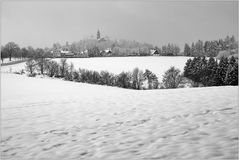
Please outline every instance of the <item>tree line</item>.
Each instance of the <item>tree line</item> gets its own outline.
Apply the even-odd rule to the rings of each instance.
[[[23,59],[30,58],[34,58],[36,59],[44,57],[45,58],[52,58],[53,56],[53,55],[50,48],[46,48],[42,49],[43,48],[39,48],[33,49],[35,48],[31,47],[32,46],[20,48],[19,45],[14,42],[8,42],[6,45],[2,46],[1,47],[1,60],[3,63],[5,58],[9,58],[9,62],[10,60],[11,62],[12,58]]]
[[[228,36],[224,39],[222,39],[211,41],[207,41],[203,42],[202,40],[198,40],[195,44],[194,41],[191,45],[191,47],[189,44],[185,43],[184,50],[184,56],[199,57],[197,56],[215,57],[218,55],[219,51],[228,50],[230,50],[229,51],[238,49],[238,45],[237,41],[236,41],[234,36]]]
[[[61,59],[59,63],[55,61],[47,59],[29,59],[26,63],[26,70],[29,76],[35,77],[37,73],[44,74],[50,77],[62,78],[63,79],[69,81],[81,82],[86,83],[120,87],[123,88],[134,89],[141,90],[139,89],[178,88],[185,87],[189,83],[192,87],[205,86],[211,86],[234,85],[238,85],[238,60],[233,57],[229,58],[222,57],[219,62],[215,59],[211,57],[208,59],[204,57],[196,57],[187,61],[185,65],[183,74],[178,68],[171,67],[164,73],[163,77],[162,82],[158,82],[158,77],[151,71],[147,69],[144,72],[138,68],[136,68],[130,72],[124,72],[124,71],[119,74],[114,74],[107,71],[103,71],[99,72],[80,68],[78,70],[74,68],[74,63],[68,64],[66,59]]]
[[[26,63],[26,71],[28,72],[28,76],[32,77],[36,76],[37,72],[41,74],[45,74],[49,76],[50,77],[62,78],[65,80],[79,82],[94,84],[106,85],[111,86],[115,86],[123,88],[136,89],[140,90],[141,89],[157,89],[159,84],[157,76],[151,71],[147,69],[144,72],[138,68],[136,68],[131,72],[124,72],[124,71],[119,74],[114,74],[107,71],[101,71],[101,72],[84,69],[79,68],[78,70],[75,69],[73,64],[68,64],[65,59],[61,59],[59,63],[55,62],[57,61],[49,60],[41,61],[33,59],[29,59]]]
[[[204,57],[196,57],[187,61],[185,66],[184,69],[184,77],[188,78],[194,81],[196,85],[200,84],[200,82],[204,86],[213,86],[234,85],[238,85],[238,60],[236,60],[233,55],[232,57],[228,58],[226,57],[222,57],[219,61],[211,57],[207,59]]]
[[[72,44],[64,45],[62,45],[58,43],[54,43],[53,46],[53,50],[58,50],[61,48],[68,48],[70,52],[76,53],[76,57],[101,57],[110,56],[114,57],[115,56],[119,57],[124,56],[145,56],[150,55],[150,49],[153,49],[153,45],[146,43],[142,43],[134,41],[126,40],[122,39],[118,40],[112,40],[106,37],[102,40],[98,40],[94,38],[86,38],[77,42],[73,42]],[[112,50],[110,54],[103,52],[108,49]]]
[[[156,46],[155,48],[160,56],[179,56],[180,54],[180,49],[178,45],[169,43],[168,45],[164,45],[160,48],[159,48]]]
[[[238,45],[236,40],[234,36],[228,36],[224,39],[221,39],[213,41],[204,41],[198,40],[195,44],[194,42],[190,45],[186,43],[184,47],[184,51],[180,53],[180,49],[178,45],[169,43],[168,45],[164,45],[160,48],[147,43],[141,43],[136,41],[124,40],[112,40],[107,37],[102,38],[98,39],[92,38],[86,38],[77,42],[73,42],[72,44],[68,44],[62,45],[58,43],[54,43],[52,47],[48,48],[38,48],[34,49],[32,46],[20,48],[19,45],[13,42],[9,42],[5,45],[1,47],[1,57],[2,63],[5,58],[9,58],[9,61],[11,61],[13,57],[20,59],[39,57],[53,58],[56,55],[51,51],[58,51],[65,48],[71,52],[75,53],[75,57],[91,57],[120,56],[148,56],[152,55],[150,50],[156,50],[159,56],[190,56],[194,57],[201,56],[212,57],[216,57],[220,51],[227,51],[233,54],[237,54],[238,50]],[[110,49],[110,53],[103,52],[107,49]],[[229,53],[221,53],[226,55]]]

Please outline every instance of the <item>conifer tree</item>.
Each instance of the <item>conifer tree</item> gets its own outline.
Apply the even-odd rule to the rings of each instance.
[[[225,80],[225,84],[228,85],[238,85],[238,63],[234,57],[232,56],[229,61],[229,65],[228,66],[226,75]]]
[[[208,61],[205,73],[206,75],[206,81],[205,85],[208,86],[212,86],[216,85],[216,79],[217,65],[217,61],[212,57],[210,57]]]
[[[208,56],[211,57],[216,57],[219,51],[219,46],[217,41],[212,41],[210,46]]]
[[[225,50],[226,50],[226,46],[225,42],[221,39],[219,39],[219,49],[220,51]]]
[[[200,62],[201,58],[200,57],[196,57],[193,59],[195,59],[193,64],[191,73],[192,75],[192,80],[195,82],[199,83],[200,81],[200,72],[201,68],[200,64],[201,66]]]
[[[204,45],[204,49],[206,57],[207,56],[209,56],[209,50],[211,43],[210,41],[206,41]]]
[[[195,45],[195,56],[203,56],[204,54],[204,52],[203,41],[199,40],[198,41]]]
[[[199,63],[198,68],[199,66],[198,70],[199,82],[203,84],[204,85],[208,84],[207,83],[207,77],[206,73],[207,67],[207,61],[205,57],[203,57],[199,59]]]
[[[100,38],[100,31],[98,29],[97,34],[97,40],[101,39]]]
[[[196,49],[194,43],[192,43],[191,48],[191,56],[197,57],[195,56],[197,56],[196,53]]]
[[[184,47],[184,56],[190,56],[191,52],[190,54],[190,46],[186,43]]]
[[[228,62],[228,58],[224,57],[223,56],[220,60],[217,71],[217,85],[225,85],[225,80],[227,72],[228,64],[229,66]]]
[[[192,61],[191,59],[188,59],[185,65],[184,70],[184,77],[188,77],[189,79],[190,73],[190,68],[191,70],[190,65]]]

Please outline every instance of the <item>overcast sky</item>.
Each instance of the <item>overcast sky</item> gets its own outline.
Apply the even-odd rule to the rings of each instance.
[[[218,2],[214,1],[210,2],[175,2],[157,1],[153,0],[147,1],[134,0],[128,1],[112,1],[106,0],[101,2],[93,1],[33,1],[3,1],[1,11],[1,35],[2,45],[10,41],[14,41],[22,47],[30,45],[34,47],[51,47],[54,42],[58,42],[64,45],[67,40],[70,43],[91,36],[96,37],[96,33],[99,28],[102,36],[108,36],[112,39],[124,39],[133,40],[150,43],[154,45],[161,46],[170,42],[180,45],[181,50],[185,43],[191,43],[200,39],[204,41],[224,38],[228,35],[235,35],[236,39],[238,34],[238,1],[225,2]]]

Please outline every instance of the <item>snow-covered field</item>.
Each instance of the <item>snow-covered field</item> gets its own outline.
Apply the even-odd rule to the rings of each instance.
[[[26,66],[26,62],[21,62],[23,63],[18,63],[13,65],[1,66],[1,72],[3,73],[7,73],[20,72],[21,70],[25,70]]]
[[[230,87],[191,88],[183,89],[159,90],[131,90],[113,87],[70,82],[53,79],[31,78],[24,76],[5,73],[1,73],[1,130],[2,138],[1,149],[2,159],[21,160],[69,160],[73,159],[112,160],[119,160],[164,159],[188,159],[193,160],[212,159],[216,160],[223,159],[238,159],[238,128],[239,124],[238,117],[238,87]]]
[[[91,70],[101,71],[104,70],[108,71],[112,73],[118,74],[123,71],[131,71],[136,67],[143,70],[148,69],[150,70],[157,75],[160,81],[162,80],[162,77],[165,71],[166,71],[172,66],[174,66],[182,71],[184,67],[186,62],[190,57],[179,57],[171,56],[173,57],[167,56],[168,57],[158,56],[151,56],[147,57],[109,57],[87,58],[68,58],[67,61],[70,65],[71,61],[76,69],[83,68]],[[55,61],[60,62],[60,59],[54,59]]]
[[[21,60],[18,58],[12,57],[10,62],[9,58],[5,58],[3,59],[3,63],[7,63],[17,61]],[[2,61],[1,62],[2,64]]]
[[[100,71],[108,71],[112,73],[117,74],[121,73],[123,71],[133,71],[134,68],[137,67],[142,70],[148,69],[150,70],[157,75],[159,81],[162,81],[163,75],[171,66],[174,66],[182,71],[182,73],[186,62],[190,57],[165,57],[159,56],[161,57],[153,56],[155,57],[149,56],[151,57],[104,57],[96,58],[98,57],[92,58],[68,58],[67,61],[68,64],[73,63],[76,70],[77,69],[82,68],[91,70]],[[22,69],[26,70],[25,69],[25,62],[14,65],[4,66],[1,67],[1,72],[9,73],[12,72],[21,72]],[[60,58],[56,58],[58,59],[52,59],[58,62],[60,62]]]

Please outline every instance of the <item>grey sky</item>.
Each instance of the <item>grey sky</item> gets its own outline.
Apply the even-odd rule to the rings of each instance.
[[[34,47],[50,47],[54,42],[58,42],[62,44],[66,42],[78,41],[86,37],[92,36],[96,36],[97,29],[100,29],[102,36],[108,36],[112,39],[126,39],[149,43],[160,46],[170,42],[180,45],[181,49],[184,43],[191,43],[199,39],[204,40],[212,40],[225,37],[227,35],[235,35],[237,40],[238,30],[238,1],[225,2],[218,2],[214,1],[210,2],[182,2],[175,2],[157,1],[153,0],[149,1],[132,0],[130,1],[103,1],[99,2],[95,1],[34,1],[5,1],[2,3],[1,16],[1,35],[2,45],[12,40],[22,47],[30,45]]]

